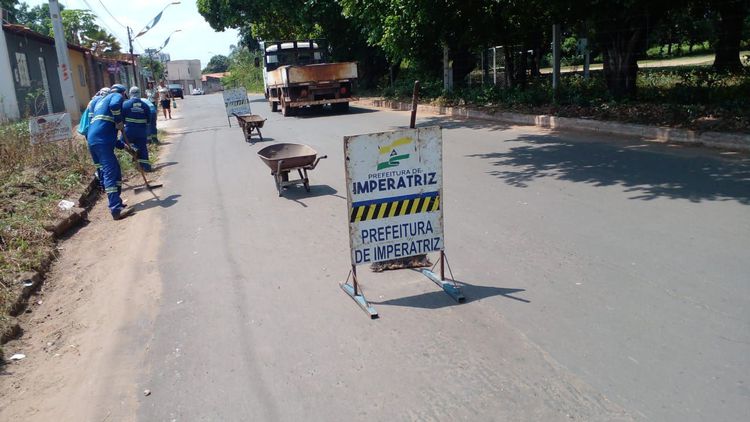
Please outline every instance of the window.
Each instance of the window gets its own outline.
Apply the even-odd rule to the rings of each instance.
[[[31,85],[26,55],[25,53],[18,53],[17,51],[16,56],[17,67],[19,78],[19,82],[22,87],[30,87]]]
[[[83,65],[78,65],[78,70],[80,85],[81,87],[85,87],[86,86],[86,82],[84,70]]]

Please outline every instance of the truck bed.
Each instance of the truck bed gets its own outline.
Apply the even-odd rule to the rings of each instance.
[[[302,84],[307,84],[324,81],[329,81],[352,80],[357,78],[357,65],[353,62],[345,62],[341,63],[331,63],[315,64],[300,66],[295,65],[287,66],[282,66],[275,70],[268,73],[267,78],[269,86],[288,86]]]

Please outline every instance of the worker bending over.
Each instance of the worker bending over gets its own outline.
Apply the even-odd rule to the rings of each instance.
[[[122,219],[133,213],[133,208],[126,208],[121,198],[121,188],[122,182],[120,166],[114,151],[115,147],[121,148],[125,147],[117,142],[117,132],[123,125],[122,107],[126,94],[124,85],[114,84],[110,93],[96,102],[93,109],[93,115],[91,124],[88,130],[87,143],[94,162],[100,164],[106,193],[108,198],[108,204],[112,217],[116,220]]]
[[[151,166],[147,146],[150,126],[151,112],[147,104],[140,97],[140,89],[136,86],[132,86],[129,91],[130,98],[124,102],[122,111],[124,119],[124,129],[127,141],[132,148],[136,150],[138,163],[144,171],[151,172]]]
[[[105,97],[109,94],[110,90],[109,86],[100,89],[94,97],[92,98],[87,106],[88,120],[86,123],[86,128],[83,136],[88,139],[88,130],[94,115],[94,109],[98,101]],[[95,175],[101,192],[104,192],[105,188],[104,187],[103,176],[100,163],[99,163],[98,159],[90,149],[91,156],[95,166]]]

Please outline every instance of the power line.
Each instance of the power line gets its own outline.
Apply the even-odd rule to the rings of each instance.
[[[107,13],[110,15],[115,22],[124,28],[127,28],[127,26],[122,24],[108,9],[101,0],[99,0],[99,2]]]
[[[94,10],[87,0],[82,0],[84,4],[88,7],[88,9],[96,18],[110,33],[117,41],[123,45],[127,44],[121,37],[117,35],[117,32],[112,29]]]

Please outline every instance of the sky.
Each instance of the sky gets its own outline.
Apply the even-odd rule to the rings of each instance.
[[[182,31],[173,34],[168,45],[163,51],[170,54],[172,60],[187,59],[199,59],[203,68],[214,54],[229,55],[229,46],[238,42],[238,31],[233,29],[222,32],[215,32],[198,12],[195,0],[181,0],[181,4],[171,5],[165,10],[160,21],[147,33],[134,41],[134,53],[141,53],[147,48],[159,48],[172,31],[179,29]],[[103,28],[117,37],[121,41],[124,53],[128,47],[126,26],[131,26],[135,35],[142,29],[171,1],[167,0],[59,0],[60,4],[69,9],[80,9],[91,10],[98,16],[97,23]],[[45,0],[20,0],[32,6],[48,2]],[[108,9],[114,18],[107,13]]]

